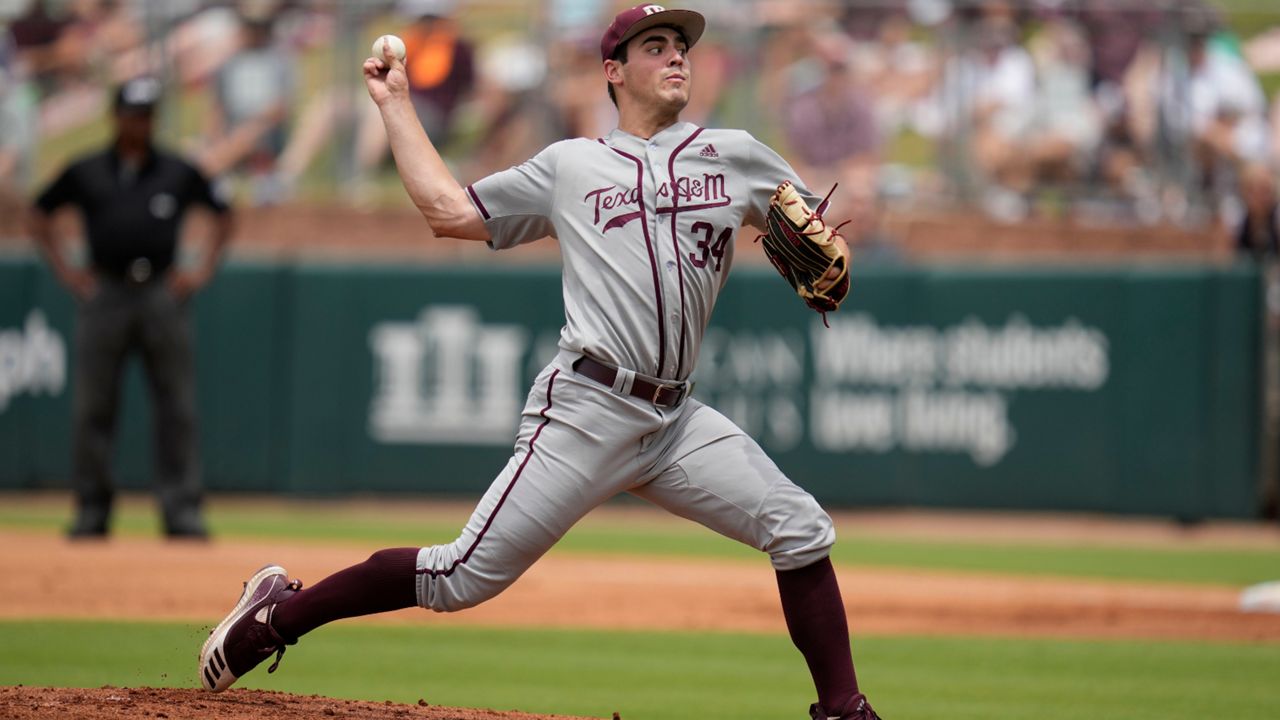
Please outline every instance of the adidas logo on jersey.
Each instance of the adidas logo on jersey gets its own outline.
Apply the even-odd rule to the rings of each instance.
[[[719,155],[712,144],[708,144],[703,147],[699,154],[700,157],[709,158],[719,158]]]

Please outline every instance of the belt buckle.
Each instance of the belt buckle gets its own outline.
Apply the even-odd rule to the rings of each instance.
[[[650,400],[651,404],[655,405],[659,405],[658,400],[662,390],[668,386],[660,383],[655,383],[654,391],[651,399]]]
[[[656,384],[651,403],[663,407],[675,407],[682,403],[692,389],[692,382],[686,382],[679,385],[671,385],[660,383]],[[669,404],[663,405],[659,405],[658,399],[660,394],[663,389],[670,389],[677,390],[678,394],[675,400]]]
[[[137,284],[141,284],[147,282],[150,278],[152,274],[152,263],[146,258],[135,258],[129,265],[125,274],[129,280]]]

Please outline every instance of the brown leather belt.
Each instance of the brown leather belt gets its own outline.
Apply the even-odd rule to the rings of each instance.
[[[631,386],[630,395],[647,401],[659,407],[675,407],[682,403],[689,393],[693,383],[663,384],[653,382],[637,375]],[[613,388],[619,369],[604,364],[584,355],[573,363],[573,368],[577,373],[609,388]]]

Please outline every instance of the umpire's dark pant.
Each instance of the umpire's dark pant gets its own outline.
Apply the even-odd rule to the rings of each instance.
[[[73,414],[73,485],[77,498],[78,512],[77,527],[83,531],[106,530],[114,493],[111,468],[125,360],[136,351],[144,363],[152,404],[155,481],[167,533],[174,534],[201,532],[200,506],[201,488],[197,441],[192,334],[186,304],[177,300],[160,277],[144,284],[100,275],[96,294],[81,304],[76,337]]]

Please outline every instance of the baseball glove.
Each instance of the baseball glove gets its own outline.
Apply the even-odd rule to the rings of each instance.
[[[828,226],[821,215],[828,205],[826,200],[815,210],[811,210],[790,181],[785,181],[777,189],[771,199],[767,217],[767,232],[756,239],[763,243],[765,254],[777,270],[792,286],[809,307],[823,314],[836,310],[849,292],[848,258],[837,245],[838,229]],[[831,268],[838,268],[839,275],[835,282],[818,292],[815,287]]]

